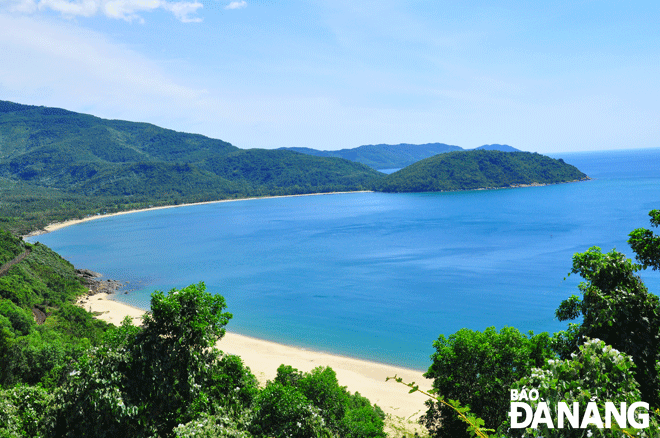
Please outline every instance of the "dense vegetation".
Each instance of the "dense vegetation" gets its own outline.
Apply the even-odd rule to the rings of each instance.
[[[118,327],[110,326],[82,350],[59,361],[56,375],[45,373],[50,379],[33,381],[23,377],[0,385],[0,437],[199,437],[352,437],[356,438],[383,437],[383,412],[357,393],[352,394],[338,384],[335,374],[330,368],[318,368],[309,373],[301,373],[288,366],[280,366],[276,379],[260,389],[255,378],[238,357],[224,354],[214,347],[224,334],[224,328],[231,318],[223,297],[206,293],[201,283],[166,293],[156,292],[152,295],[151,312],[146,315],[141,327],[133,326],[129,317]],[[3,356],[3,362],[13,365],[15,358]]]
[[[364,164],[376,170],[393,169],[400,169],[424,159],[438,154],[455,151],[465,150],[458,146],[454,146],[441,143],[417,144],[404,144],[392,145],[384,144],[360,146],[356,148],[331,151],[324,151],[308,148],[293,147],[289,148],[282,148],[310,155],[325,157],[338,157]],[[496,150],[508,152],[519,151],[508,145],[493,144],[481,146],[475,149]]]
[[[6,264],[17,257],[26,255],[21,261],[2,273],[0,277],[0,385],[11,385],[19,383],[38,384],[48,387],[59,385],[64,375],[67,362],[79,358],[83,351],[100,338],[105,330],[106,324],[93,318],[91,314],[74,305],[75,298],[87,291],[76,274],[72,265],[43,245],[26,243],[4,231],[0,230],[0,266]]]
[[[533,367],[542,367],[546,360],[554,356],[550,346],[550,338],[547,333],[525,336],[513,327],[505,327],[498,332],[492,327],[482,332],[463,329],[446,338],[442,335],[433,344],[436,351],[431,358],[433,362],[424,377],[434,380],[433,386],[439,393],[450,399],[459,399],[463,405],[467,405],[484,420],[487,425],[497,425],[503,422],[509,409],[509,388],[515,382],[528,375]],[[434,437],[459,437],[465,435],[465,426],[448,406],[428,402],[429,408],[421,420]]]
[[[30,106],[0,101],[0,223],[18,233],[24,233],[61,219],[142,207],[243,197],[357,190],[368,188],[381,174],[363,165],[342,159],[315,157],[294,152],[253,149],[242,150],[226,142],[198,135],[176,132],[148,124],[104,119],[55,108]]]
[[[420,161],[401,170],[386,176],[377,181],[374,186],[376,190],[387,192],[421,192],[467,190],[486,188],[499,188],[533,184],[549,184],[587,179],[586,175],[573,166],[540,154],[525,152],[508,152],[482,150],[445,153]]]

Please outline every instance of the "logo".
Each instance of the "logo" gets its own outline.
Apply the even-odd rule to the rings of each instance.
[[[644,402],[636,402],[629,405],[623,401],[617,406],[612,402],[604,402],[604,416],[602,416],[598,404],[594,401],[589,401],[582,413],[578,402],[573,402],[570,407],[567,402],[559,402],[553,410],[542,398],[539,402],[539,392],[535,389],[528,390],[524,388],[520,391],[511,389],[511,407],[508,415],[511,419],[511,428],[527,428],[538,429],[541,424],[550,429],[556,428],[560,429],[569,426],[574,429],[584,429],[591,425],[600,428],[611,428],[614,420],[620,428],[627,428],[629,423],[631,428],[642,429],[647,428],[649,424],[648,403]],[[529,401],[538,401],[534,411]]]

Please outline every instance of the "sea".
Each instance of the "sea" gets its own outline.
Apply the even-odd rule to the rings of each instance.
[[[660,149],[631,150],[552,154],[590,175],[590,181],[524,188],[411,194],[355,193],[246,200],[157,210],[101,218],[28,239],[48,245],[79,268],[88,268],[126,285],[113,299],[148,310],[152,293],[204,282],[208,291],[223,295],[233,316],[227,327],[229,331],[304,348],[424,370],[430,366],[433,343],[441,335],[448,337],[462,328],[481,331],[489,327],[515,327],[524,333],[554,332],[565,329],[568,323],[558,321],[553,314],[562,300],[579,293],[580,276],[570,274],[573,255],[598,245],[604,252],[614,249],[634,257],[626,241],[632,229],[649,226],[648,211],[660,207]],[[649,270],[639,273],[652,293],[660,293],[660,273]]]

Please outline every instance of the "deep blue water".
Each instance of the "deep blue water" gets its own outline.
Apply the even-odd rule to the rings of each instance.
[[[558,331],[566,326],[553,318],[559,302],[577,291],[578,277],[564,279],[571,268],[571,256],[595,245],[606,251],[615,248],[631,256],[626,240],[631,229],[648,226],[648,210],[660,207],[660,149],[648,150],[554,154],[593,177],[592,181],[531,188],[427,194],[396,194],[364,193],[252,200],[152,211],[95,220],[31,239],[48,245],[76,265],[104,273],[105,277],[126,281],[128,293],[116,295],[118,300],[147,309],[151,292],[204,281],[211,292],[223,294],[234,317],[227,328],[243,334],[299,346],[422,369],[429,367],[433,341],[441,334],[448,335],[463,327],[480,330],[490,327],[514,326],[525,332]],[[641,273],[652,293],[660,291],[660,275],[650,271]]]

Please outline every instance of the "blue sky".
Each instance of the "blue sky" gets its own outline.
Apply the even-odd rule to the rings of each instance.
[[[109,118],[149,122],[167,128],[219,138],[242,148],[296,146],[331,150],[380,143],[418,143],[441,142],[470,148],[490,143],[506,143],[520,149],[544,153],[606,149],[660,147],[660,2],[564,1],[551,2],[503,1],[475,2],[399,1],[113,0],[0,0],[0,100],[59,107]]]

